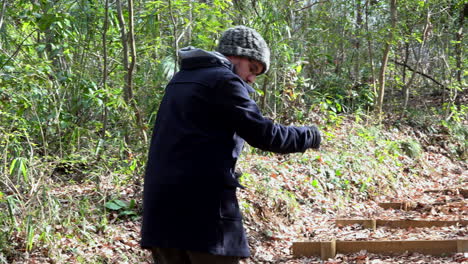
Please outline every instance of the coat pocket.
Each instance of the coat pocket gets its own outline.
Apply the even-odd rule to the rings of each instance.
[[[236,196],[236,192],[237,188],[235,187],[234,187],[227,186],[222,189],[221,193],[220,206],[220,215],[221,219],[232,220],[241,220],[242,218],[239,207],[238,201]]]

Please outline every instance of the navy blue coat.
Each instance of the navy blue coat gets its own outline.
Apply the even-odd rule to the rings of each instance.
[[[254,90],[233,72],[233,65],[228,61],[215,57],[208,56],[182,59],[181,69],[168,84],[158,112],[150,147],[144,186],[144,204],[141,246],[145,248],[158,247],[200,251],[220,255],[246,257],[250,255],[235,190],[240,186],[235,173],[235,166],[245,140],[252,146],[264,150],[282,153],[302,152],[311,147],[317,147],[320,143],[320,135],[315,127],[289,127],[276,124],[262,116],[256,104],[248,95]]]

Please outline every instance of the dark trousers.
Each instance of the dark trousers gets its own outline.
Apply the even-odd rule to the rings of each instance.
[[[239,264],[240,257],[225,256],[213,255],[208,253],[167,248],[153,248],[152,253],[155,264]]]

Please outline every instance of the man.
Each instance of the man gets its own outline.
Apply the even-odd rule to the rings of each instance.
[[[241,186],[238,181],[235,166],[245,140],[252,146],[263,150],[281,153],[302,152],[309,148],[318,148],[321,140],[319,132],[315,126],[305,127],[281,126],[263,117],[254,101],[248,95],[254,91],[248,84],[254,82],[256,77],[268,70],[270,62],[270,52],[263,38],[253,29],[243,26],[237,26],[224,32],[216,52],[209,52],[191,47],[180,49],[181,69],[169,83],[159,109],[152,137],[145,177],[142,237],[141,246],[152,250],[156,263],[171,264],[187,263],[198,264],[206,264],[239,263],[239,259],[250,255],[235,190]]]

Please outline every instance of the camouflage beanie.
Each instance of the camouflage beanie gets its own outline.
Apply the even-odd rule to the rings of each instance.
[[[241,56],[253,59],[258,61],[263,64],[264,68],[260,75],[268,71],[270,64],[270,51],[265,41],[259,33],[253,29],[248,27],[242,26],[237,26],[232,28],[227,29],[223,34],[219,42],[217,49],[217,51],[224,55],[229,56]]]

